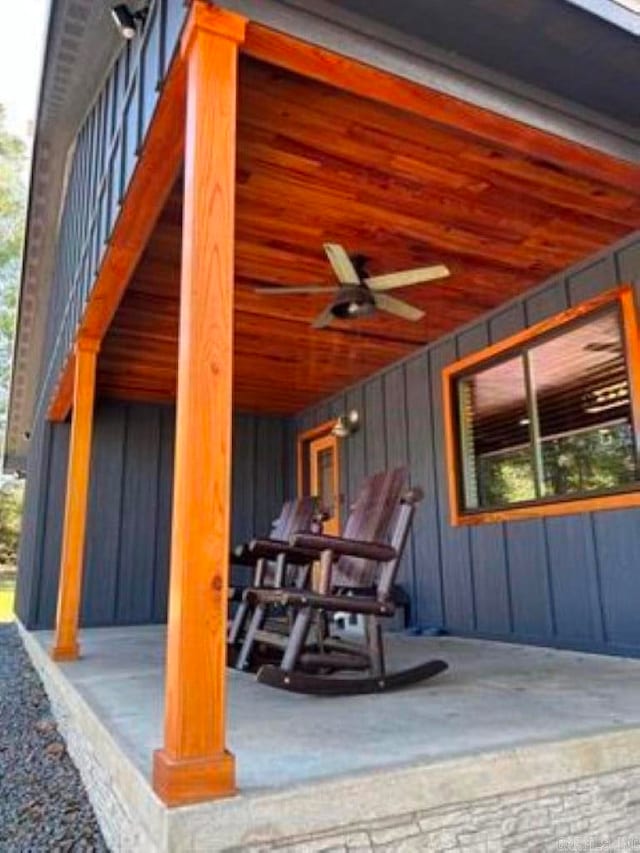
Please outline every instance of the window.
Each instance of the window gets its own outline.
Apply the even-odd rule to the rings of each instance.
[[[556,514],[640,503],[640,348],[632,288],[621,287],[448,367],[444,372],[445,408],[448,418],[447,441],[453,523],[473,523],[544,514]]]

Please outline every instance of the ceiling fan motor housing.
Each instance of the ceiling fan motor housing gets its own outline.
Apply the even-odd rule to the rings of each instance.
[[[367,286],[360,284],[358,285],[343,285],[340,289],[331,307],[331,312],[335,317],[343,319],[348,319],[365,316],[370,314],[376,309],[375,299]]]

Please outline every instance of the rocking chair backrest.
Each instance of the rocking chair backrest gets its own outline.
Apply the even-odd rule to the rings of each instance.
[[[388,471],[375,474],[365,480],[348,518],[342,534],[344,538],[372,542],[386,542],[390,525],[401,497],[406,490],[408,482],[408,473],[406,468],[401,467]],[[342,556],[335,567],[332,576],[334,586],[355,587],[370,587],[375,583],[377,563],[366,559]]]
[[[416,506],[425,496],[420,488],[415,487],[404,493],[401,498],[392,525],[390,543],[395,550],[397,555],[395,559],[383,565],[380,571],[377,583],[377,598],[382,601],[390,599],[396,577],[410,531]]]
[[[291,500],[284,503],[279,517],[274,520],[269,536],[270,539],[288,541],[296,533],[310,531],[312,522],[317,509],[317,499],[313,497],[305,497]]]
[[[279,517],[274,520],[268,539],[288,542],[292,536],[298,533],[311,532],[312,524],[318,510],[318,504],[317,497],[306,497],[291,500],[284,503]],[[272,584],[276,576],[274,563],[265,563],[261,583]],[[296,581],[301,575],[295,567],[285,581],[287,585],[296,585]]]

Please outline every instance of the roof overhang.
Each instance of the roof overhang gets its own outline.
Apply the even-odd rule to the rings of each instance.
[[[568,2],[596,15],[609,23],[640,37],[640,0],[568,0]]]

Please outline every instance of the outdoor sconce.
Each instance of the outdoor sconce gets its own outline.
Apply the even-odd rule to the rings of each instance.
[[[150,7],[146,6],[134,12],[132,12],[126,4],[118,4],[111,9],[111,14],[117,28],[123,38],[127,40],[131,40],[136,36],[138,29],[138,24],[143,30]]]
[[[338,438],[347,438],[358,430],[360,426],[360,418],[359,413],[355,410],[351,410],[348,414],[339,416],[336,421],[331,431],[332,435]]]

